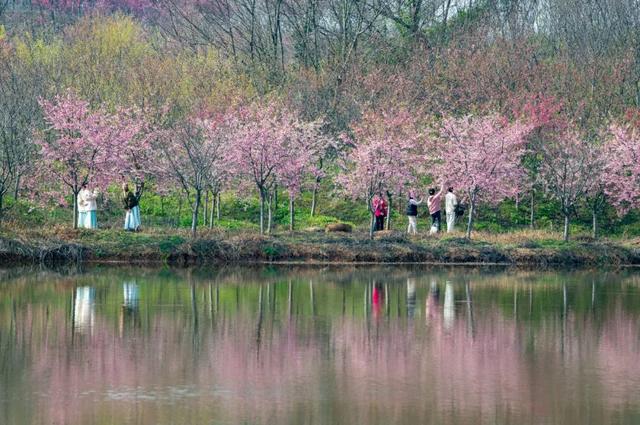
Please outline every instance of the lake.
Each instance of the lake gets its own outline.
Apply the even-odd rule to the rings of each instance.
[[[604,271],[528,271],[504,268],[348,267],[301,267],[285,266],[207,269],[96,268],[58,271],[11,269],[0,272],[0,423],[9,425],[174,424],[563,424],[640,424],[640,270]]]

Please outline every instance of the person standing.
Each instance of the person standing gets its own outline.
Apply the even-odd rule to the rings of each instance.
[[[456,215],[456,208],[458,204],[457,198],[453,191],[453,187],[449,187],[446,195],[445,196],[445,209],[447,225],[447,233],[450,233],[454,231]]]
[[[126,183],[123,186],[123,205],[126,212],[125,216],[124,229],[128,231],[138,231],[140,225],[139,204],[137,196],[131,191]]]
[[[417,223],[418,207],[422,202],[422,200],[417,201],[412,195],[409,196],[406,213],[408,218],[408,223],[407,234],[417,234]]]
[[[97,201],[98,193],[97,189],[89,190],[87,183],[83,183],[80,191],[78,195],[78,228],[97,229]]]
[[[432,228],[431,232],[436,233],[440,231],[441,213],[441,203],[442,193],[444,188],[442,185],[438,193],[433,188],[429,190],[429,196],[427,202],[432,221]]]
[[[387,216],[388,208],[387,204],[382,194],[381,191],[373,201],[374,214],[375,218],[375,228],[374,226],[375,231],[379,231],[384,230],[384,224],[386,216]]]

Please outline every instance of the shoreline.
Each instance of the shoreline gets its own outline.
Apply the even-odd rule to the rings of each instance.
[[[65,238],[55,238],[34,236],[12,237],[0,237],[0,265],[5,267],[30,264],[57,265],[70,264],[113,265],[188,266],[229,264],[334,265],[404,265],[526,267],[592,267],[597,266],[640,267],[640,248],[615,241],[574,241],[567,244],[551,242],[525,240],[518,243],[491,243],[480,240],[467,240],[460,238],[408,238],[398,232],[370,240],[362,234],[345,235],[300,233],[293,235],[260,236],[255,234],[207,235],[195,240],[175,235],[157,234],[138,234],[127,237],[114,233],[91,234],[86,232],[78,232]]]

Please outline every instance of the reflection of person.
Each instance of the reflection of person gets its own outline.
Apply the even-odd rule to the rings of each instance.
[[[415,314],[416,306],[416,285],[414,279],[408,278],[407,281],[407,314],[409,318],[413,318]]]
[[[385,300],[385,296],[384,287],[382,283],[374,283],[372,294],[372,299],[373,313],[375,318],[379,317]]]
[[[123,335],[125,326],[136,327],[140,326],[139,309],[139,290],[138,285],[134,282],[125,282],[123,285],[123,289],[124,301],[120,311],[119,324],[120,335]]]
[[[97,189],[89,190],[87,183],[83,183],[77,198],[78,220],[78,228],[95,229],[97,228],[97,201],[98,193]]]
[[[430,290],[425,305],[425,319],[427,324],[437,322],[439,318],[437,310],[438,310],[439,296],[439,289],[435,280],[432,280]]]
[[[86,331],[91,332],[93,329],[95,318],[95,289],[91,287],[77,287],[76,290],[74,308],[74,327],[81,333]]]
[[[446,282],[445,287],[445,294],[443,314],[444,321],[444,325],[445,329],[452,329],[455,319],[455,307],[454,290],[453,286],[450,282]]]

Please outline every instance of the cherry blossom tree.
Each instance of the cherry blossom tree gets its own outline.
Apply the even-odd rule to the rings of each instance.
[[[285,142],[290,153],[285,160],[280,162],[276,170],[277,178],[280,185],[287,189],[289,197],[289,213],[290,219],[289,230],[293,232],[295,225],[295,199],[300,193],[308,177],[313,177],[313,197],[317,192],[317,187],[320,180],[324,175],[322,168],[322,161],[329,146],[334,146],[333,139],[323,133],[322,128],[325,123],[321,120],[307,122],[296,119],[291,122],[290,131]],[[316,200],[312,199],[312,211]]]
[[[56,96],[53,101],[40,100],[47,126],[42,137],[36,140],[42,164],[36,169],[37,179],[46,184],[59,183],[71,190],[73,197],[73,212],[74,228],[77,228],[77,197],[83,184],[93,184],[105,189],[114,178],[114,171],[118,168],[116,159],[118,141],[113,138],[114,132],[106,115],[101,110],[92,110],[88,103],[69,91],[63,95]]]
[[[606,193],[620,215],[624,214],[640,202],[640,126],[631,121],[625,124],[616,123],[612,125],[609,130],[610,135],[605,146],[606,163],[605,165],[606,173],[609,177]]]
[[[204,192],[228,171],[228,166],[224,161],[223,151],[229,140],[229,128],[225,117],[222,113],[211,116],[192,116],[168,129],[161,130],[156,140],[156,148],[160,154],[157,159],[154,172],[162,182],[172,183],[181,189],[186,196],[190,204],[192,212],[192,221],[191,228],[192,238],[196,236],[198,221],[198,216]]]
[[[441,143],[438,162],[434,167],[434,175],[446,182],[454,182],[464,190],[470,205],[466,236],[470,238],[479,201],[494,203],[516,195],[526,173],[521,165],[521,159],[525,152],[526,136],[530,130],[530,126],[518,122],[510,123],[503,117],[498,115],[488,115],[479,117],[467,116],[459,118],[444,118],[438,133]]]
[[[337,183],[353,198],[365,201],[371,217],[370,237],[373,237],[374,212],[372,202],[374,195],[379,192],[386,192],[388,197],[402,193],[416,183],[421,144],[419,142],[420,136],[414,116],[407,109],[380,113],[367,112],[359,122],[352,127],[353,138],[345,136],[347,144],[353,146],[342,162],[342,173],[337,179]]]
[[[115,113],[108,116],[109,126],[112,130],[111,140],[116,147],[112,161],[114,168],[113,172],[121,176],[123,180],[133,180],[137,189],[141,191],[145,181],[153,176],[153,163],[155,159],[151,141],[156,135],[156,130],[152,128],[146,116],[140,111],[133,109],[120,108]]]
[[[527,172],[526,177],[523,181],[523,191],[530,193],[530,227],[534,229],[535,217],[535,207],[536,191],[540,189],[538,174],[540,165],[541,157],[540,151],[546,142],[553,139],[555,135],[566,130],[569,124],[563,110],[565,105],[553,97],[541,94],[528,95],[521,99],[513,99],[512,102],[516,104],[514,111],[515,116],[530,124],[532,128],[527,138],[526,152],[523,158],[523,165]]]
[[[292,188],[296,186],[301,171],[304,167],[301,163],[307,159],[296,158],[298,151],[294,146],[292,135],[296,133],[297,120],[294,114],[288,111],[276,102],[272,102],[265,104],[256,103],[242,108],[232,115],[234,137],[226,155],[226,161],[233,168],[236,178],[242,183],[252,185],[258,190],[260,198],[260,234],[269,233],[272,227],[272,202],[273,190],[279,179],[279,172],[282,177]],[[265,227],[265,206],[267,206],[268,219]]]
[[[540,183],[551,197],[559,202],[564,221],[563,238],[565,242],[569,240],[569,229],[570,217],[575,211],[577,204],[589,194],[597,190],[598,176],[602,174],[599,170],[603,168],[602,156],[596,146],[586,142],[575,130],[571,129],[557,135],[554,141],[544,144],[541,151],[542,160],[539,172]]]

